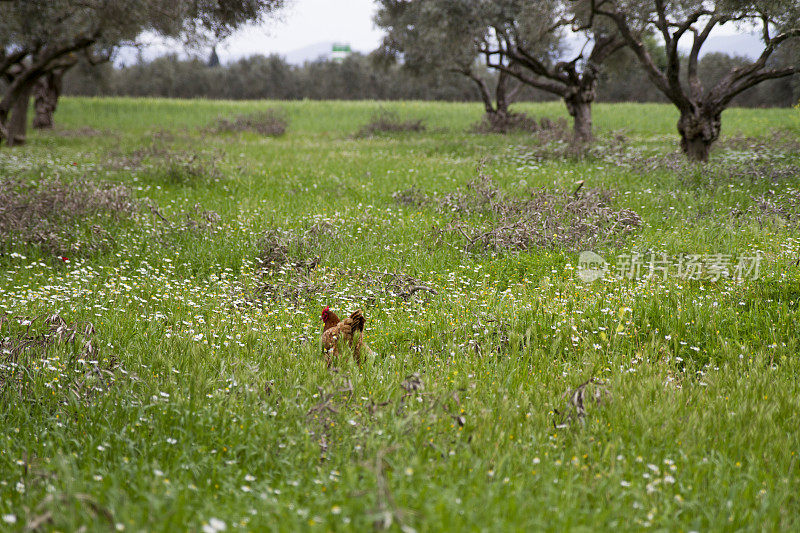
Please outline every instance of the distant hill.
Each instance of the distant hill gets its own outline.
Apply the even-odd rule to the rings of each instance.
[[[333,42],[319,42],[282,54],[287,62],[291,64],[300,65],[308,61],[314,61],[320,59],[330,59]]]
[[[288,63],[296,65],[301,65],[306,62],[332,58],[332,53],[333,41],[321,42],[310,45],[279,55],[283,56]],[[369,52],[353,49],[353,52],[360,52],[365,54]]]
[[[709,37],[701,50],[700,57],[710,53],[722,52],[732,56],[743,56],[752,59],[756,59],[760,54],[763,49],[763,45],[759,37],[753,34],[744,33],[733,35],[713,36]],[[583,40],[578,38],[568,37],[565,49],[565,57],[573,56],[577,54],[584,42]],[[688,53],[691,47],[691,37],[686,37],[680,43],[681,49]]]

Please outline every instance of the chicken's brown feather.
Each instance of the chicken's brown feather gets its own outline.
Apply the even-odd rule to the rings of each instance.
[[[337,318],[333,312],[328,311],[321,340],[323,353],[328,367],[330,367],[333,359],[337,358],[339,353],[339,341],[346,341],[352,349],[354,358],[359,365],[360,363],[360,355],[363,344],[363,332],[366,320],[360,309],[353,312],[349,317],[334,324],[332,319]]]

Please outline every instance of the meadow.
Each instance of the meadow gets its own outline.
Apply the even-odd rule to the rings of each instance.
[[[596,104],[596,144],[577,151],[556,132],[481,134],[470,131],[483,112],[479,104],[404,102],[239,102],[66,98],[59,104],[54,131],[33,133],[24,147],[0,148],[0,513],[0,529],[87,531],[375,530],[796,530],[800,525],[800,341],[800,109],[730,109],[723,114],[723,135],[706,166],[688,165],[679,152],[675,110],[668,105]],[[328,304],[341,317],[360,307],[368,319],[365,339],[374,352],[359,366],[346,356],[327,369],[319,347],[321,309]],[[217,120],[276,109],[288,122],[283,136],[220,130]],[[381,109],[424,122],[425,131],[358,134]],[[609,261],[599,280],[585,277],[579,253],[588,249]],[[515,105],[534,117],[563,118],[563,104]]]

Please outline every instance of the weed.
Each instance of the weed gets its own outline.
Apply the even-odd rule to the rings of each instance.
[[[423,132],[426,128],[422,119],[414,119],[402,120],[397,113],[383,109],[374,114],[369,122],[363,126],[356,135],[356,137],[367,137],[382,133]]]
[[[38,380],[56,377],[59,401],[64,401],[68,395],[73,400],[89,402],[99,394],[107,391],[117,379],[114,370],[118,365],[115,359],[100,359],[95,339],[95,326],[90,322],[68,322],[58,314],[47,316],[27,317],[0,315],[0,352],[3,356],[0,366],[0,390],[7,392],[13,390],[20,396],[39,394]],[[71,353],[64,354],[64,347],[71,347]]]
[[[280,110],[274,109],[269,109],[255,113],[238,115],[232,118],[222,117],[218,118],[215,125],[211,127],[211,131],[216,134],[225,133],[233,133],[246,132],[255,133],[264,136],[278,137],[285,134],[289,123],[286,113]]]
[[[83,178],[67,182],[56,177],[37,181],[28,181],[12,177],[2,177],[0,181],[0,244],[6,252],[18,245],[39,247],[46,255],[55,256],[87,255],[109,250],[114,240],[103,226],[107,220],[115,221],[128,217],[136,210],[135,203],[127,187],[122,185],[105,183]],[[88,219],[95,222],[87,232],[85,223]]]
[[[556,429],[562,429],[569,428],[572,423],[576,422],[584,423],[587,412],[587,406],[591,404],[595,406],[600,406],[605,403],[610,395],[608,387],[600,380],[596,378],[590,378],[574,388],[568,390],[564,393],[563,398],[567,399],[566,406],[560,410],[554,409],[555,418],[553,424]]]
[[[574,191],[534,189],[524,198],[512,198],[498,188],[488,176],[481,174],[464,187],[443,197],[438,204],[439,210],[453,214],[452,223],[438,230],[439,234],[450,233],[463,237],[465,251],[487,250],[496,253],[507,251],[521,251],[533,248],[549,248],[558,247],[573,251],[608,245],[618,245],[639,226],[641,220],[638,214],[628,209],[615,210],[609,206],[613,195],[610,191],[598,189],[582,189],[583,181]],[[474,220],[474,214],[480,215],[479,222]]]
[[[538,120],[524,113],[492,114],[487,113],[482,117],[481,121],[472,127],[473,132],[481,134],[503,134],[517,132],[531,133],[541,142],[568,138],[567,122],[563,119],[552,120],[544,116]]]

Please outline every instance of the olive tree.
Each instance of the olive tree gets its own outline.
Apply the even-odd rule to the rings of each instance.
[[[487,24],[481,17],[481,2],[454,0],[378,0],[379,8],[375,18],[376,24],[387,32],[378,50],[373,55],[379,62],[401,60],[405,69],[415,75],[440,71],[458,73],[470,79],[477,89],[489,119],[502,121],[508,116],[510,103],[519,88],[518,84],[511,88],[508,73],[501,72],[495,78],[495,87],[490,89],[486,68],[480,68],[478,61],[483,40],[487,35]]]
[[[282,0],[5,0],[0,3],[0,77],[4,82],[0,103],[0,141],[4,139],[10,145],[24,142],[30,96],[37,84],[50,100],[47,106],[54,108],[57,91],[47,85],[58,82],[63,72],[75,65],[82,54],[90,58],[105,57],[120,45],[134,43],[144,32],[189,40],[197,40],[210,35],[220,38],[248,21],[256,21],[282,4]]]
[[[574,3],[564,0],[541,0],[534,2],[521,0],[381,0],[377,23],[388,30],[384,47],[401,51],[407,64],[420,65],[429,68],[447,68],[472,76],[477,57],[482,57],[487,66],[499,73],[498,84],[505,84],[508,75],[528,86],[556,95],[562,99],[574,121],[574,132],[577,140],[591,139],[591,105],[595,98],[601,64],[624,44],[615,32],[592,22],[586,2]],[[565,59],[562,43],[569,32],[577,33],[584,41],[580,51]],[[488,92],[479,79],[474,79],[480,88],[487,110],[491,112],[491,102],[487,100]]]
[[[582,141],[590,140],[592,136],[591,106],[596,98],[602,65],[608,58],[623,46],[623,42],[615,33],[593,19],[586,3],[557,0],[544,0],[533,2],[521,0],[502,0],[485,3],[485,16],[490,25],[490,35],[481,49],[492,67],[512,75],[526,84],[562,98],[573,121],[575,139]],[[571,53],[562,49],[567,32],[572,32],[582,45],[579,51]]]
[[[781,64],[774,62],[775,52],[789,45],[800,36],[800,0],[768,0],[757,1],[723,0],[719,1],[699,0],[591,0],[593,14],[612,22],[627,45],[634,53],[650,80],[677,108],[680,114],[677,126],[681,139],[681,148],[690,160],[706,162],[712,144],[718,139],[721,128],[721,114],[736,96],[766,80],[784,77],[800,72],[797,55],[793,63]],[[712,32],[725,24],[758,29],[764,47],[757,59],[733,66],[713,84],[704,84],[698,68],[700,53]],[[642,25],[656,32],[665,43],[666,65],[661,69],[643,40]],[[691,46],[686,59],[678,44],[686,37]]]

